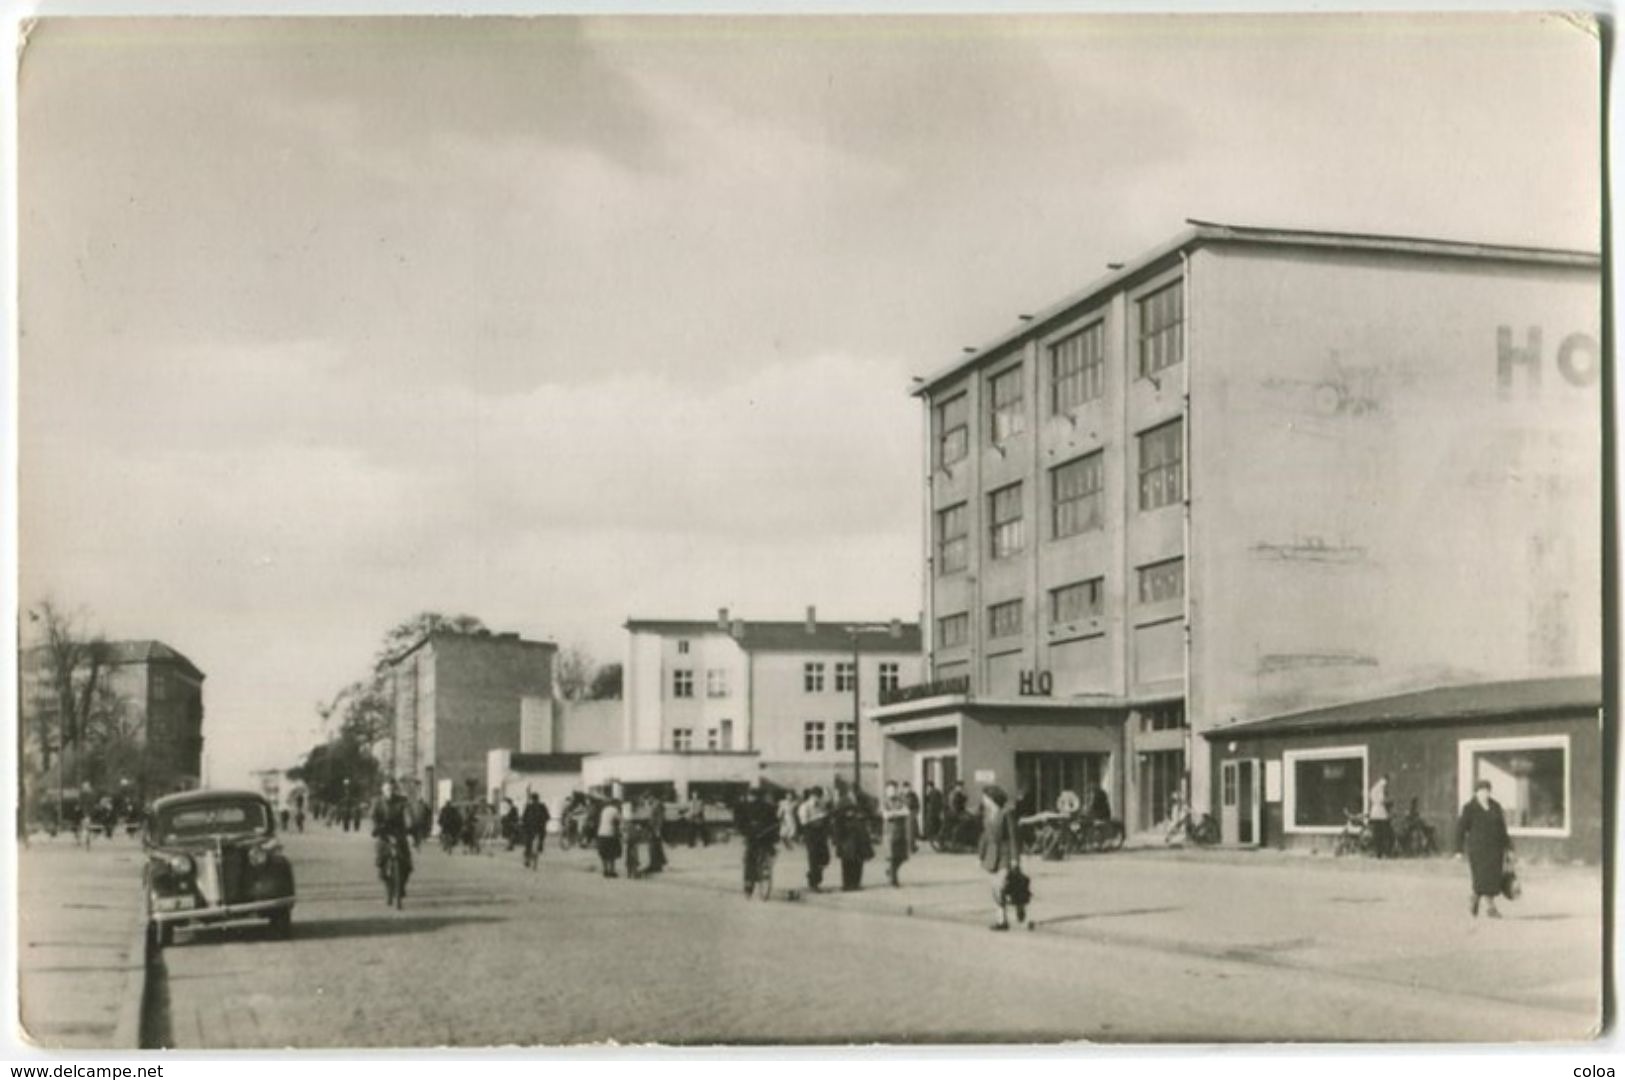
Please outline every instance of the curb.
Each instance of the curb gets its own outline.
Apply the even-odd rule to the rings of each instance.
[[[142,1045],[151,961],[150,949],[151,943],[144,911],[145,897],[142,890],[137,892],[136,927],[128,954],[130,960],[127,969],[126,982],[111,1042],[111,1049],[124,1050],[148,1049]]]

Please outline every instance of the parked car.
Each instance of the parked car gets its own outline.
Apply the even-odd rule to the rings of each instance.
[[[170,946],[177,928],[245,919],[268,919],[273,931],[285,937],[291,930],[295,893],[293,870],[277,839],[274,809],[262,795],[248,791],[200,790],[162,797],[149,808],[142,839],[147,856],[144,874],[149,931],[156,946]]]

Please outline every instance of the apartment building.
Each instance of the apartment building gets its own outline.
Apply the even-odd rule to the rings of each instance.
[[[689,783],[720,785],[746,783],[757,776],[796,789],[859,775],[872,791],[879,772],[879,732],[858,720],[861,710],[875,706],[883,693],[922,678],[921,639],[918,624],[821,621],[810,606],[803,621],[735,620],[722,608],[714,621],[629,619],[624,694],[625,751],[588,759],[592,778],[669,785],[685,792]]]
[[[1048,806],[1060,791],[1101,783],[1132,830],[1161,824],[1177,793],[1213,811],[1209,751],[1227,725],[1425,687],[1595,673],[1601,666],[1600,386],[1602,370],[1600,261],[1594,253],[1422,239],[1191,224],[1185,231],[914,385],[926,414],[926,683],[904,688],[871,714],[884,735],[887,776],[1005,784]]]

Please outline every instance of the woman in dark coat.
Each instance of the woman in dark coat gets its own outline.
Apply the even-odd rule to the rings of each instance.
[[[1476,784],[1474,798],[1463,807],[1457,826],[1456,857],[1460,859],[1465,850],[1471,871],[1472,887],[1471,914],[1477,916],[1481,898],[1488,898],[1487,917],[1501,918],[1494,900],[1501,890],[1506,856],[1512,847],[1502,808],[1490,795],[1491,785],[1482,779]]]
[[[869,833],[869,819],[858,792],[851,791],[839,777],[836,782],[836,801],[831,820],[831,832],[835,853],[841,864],[842,891],[856,891],[862,888],[863,864],[874,857],[874,849]]]

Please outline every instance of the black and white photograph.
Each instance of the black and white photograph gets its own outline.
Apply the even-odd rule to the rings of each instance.
[[[1137,1045],[1594,1046],[1610,1025],[1608,883],[1616,760],[1605,582],[1605,42],[1613,27],[1594,12],[555,13],[277,17],[47,14],[15,24],[14,502],[15,796],[13,1053],[54,1061],[101,1053],[682,1048],[1065,1047],[1079,1058]]]

